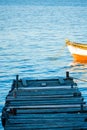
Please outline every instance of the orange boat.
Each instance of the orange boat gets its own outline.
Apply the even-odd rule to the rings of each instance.
[[[83,63],[87,63],[87,44],[78,43],[69,41],[70,40],[66,40],[66,44],[68,47],[68,48],[74,59],[74,62]]]

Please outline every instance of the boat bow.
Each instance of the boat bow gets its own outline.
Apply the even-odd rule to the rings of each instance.
[[[66,44],[70,52],[74,59],[74,62],[85,63],[87,63],[87,44],[78,43],[74,42],[69,41],[71,40],[66,40]]]

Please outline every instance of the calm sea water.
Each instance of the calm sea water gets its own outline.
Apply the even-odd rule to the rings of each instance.
[[[15,79],[15,75],[18,74],[20,75],[20,78],[26,77],[30,77],[30,79],[49,78],[53,78],[59,76],[65,76],[65,71],[70,71],[71,76],[79,79],[83,79],[85,81],[77,80],[76,81],[78,84],[79,88],[82,92],[86,102],[87,100],[87,69],[87,65],[79,65],[72,67],[71,68],[70,64],[73,60],[71,56],[71,55],[66,47],[64,49],[65,43],[65,39],[67,38],[73,41],[85,43],[87,43],[87,7],[83,6],[43,6],[15,5],[16,6],[10,5],[2,5],[4,6],[0,6],[0,68],[0,114],[1,116],[1,111],[5,101],[5,98],[9,91],[11,87],[12,80]],[[3,129],[0,122],[0,130],[4,130]]]

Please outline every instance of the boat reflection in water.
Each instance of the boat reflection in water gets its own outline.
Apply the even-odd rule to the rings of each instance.
[[[81,83],[81,86],[79,86],[83,88],[82,89],[86,86],[86,91],[87,93],[87,64],[80,64],[79,62],[79,64],[76,62],[77,63],[73,62],[72,62],[67,69],[67,71],[69,71],[73,76],[76,81],[77,82]],[[83,83],[83,87],[82,85]],[[86,85],[84,85],[85,83]]]

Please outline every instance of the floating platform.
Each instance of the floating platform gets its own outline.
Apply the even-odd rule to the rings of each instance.
[[[1,117],[4,130],[87,130],[87,106],[81,93],[77,87],[77,85],[74,81],[73,78],[70,77],[68,71],[65,78],[58,77],[57,79],[47,79],[31,80],[27,79],[29,78],[19,79],[17,75],[15,81],[14,79],[11,89],[6,97],[6,101],[2,111],[2,115]]]

